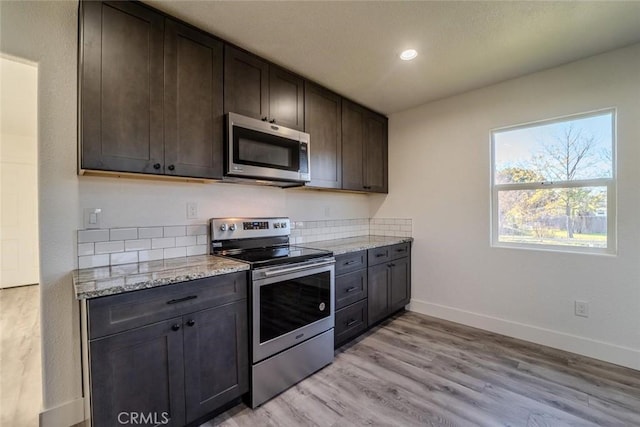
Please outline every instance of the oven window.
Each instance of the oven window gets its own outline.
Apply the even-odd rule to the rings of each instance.
[[[233,144],[233,150],[234,162],[240,164],[273,168],[278,169],[295,171],[299,171],[300,142],[239,127],[234,127]]]
[[[329,316],[331,311],[330,290],[330,271],[266,285],[260,287],[260,344]]]

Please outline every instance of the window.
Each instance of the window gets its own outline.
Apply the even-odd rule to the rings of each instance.
[[[494,130],[492,134],[492,241],[494,246],[547,249],[581,252],[615,253],[615,110],[606,110],[525,125]]]

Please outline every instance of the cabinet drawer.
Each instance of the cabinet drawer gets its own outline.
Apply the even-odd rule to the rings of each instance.
[[[404,243],[400,244],[397,244],[390,247],[390,259],[396,259],[409,256],[410,248],[410,243]]]
[[[340,275],[345,273],[350,272],[367,267],[367,251],[361,251],[352,253],[336,256],[335,273],[336,275]]]
[[[368,250],[368,265],[371,266],[379,264],[385,262],[389,261],[391,258],[391,246],[384,246]]]
[[[367,269],[362,269],[357,271],[352,272],[342,275],[336,277],[335,282],[335,295],[336,303],[335,308],[337,310],[367,297]]]
[[[367,327],[367,299],[362,300],[335,312],[335,346],[337,347],[352,338],[364,331]]]
[[[88,300],[89,339],[95,338],[119,332],[200,310],[247,298],[247,272],[238,272],[224,275],[194,280],[165,286],[92,299]]]

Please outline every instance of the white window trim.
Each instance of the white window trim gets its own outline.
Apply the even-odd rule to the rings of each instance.
[[[608,108],[558,117],[546,120],[541,120],[510,126],[491,129],[490,134],[491,161],[490,182],[491,199],[490,208],[490,215],[491,247],[558,252],[580,254],[617,255],[617,129],[616,125],[617,111],[615,107]],[[586,118],[605,114],[610,112],[612,121],[612,177],[604,178],[568,181],[540,182],[525,183],[495,184],[495,133],[501,131],[532,127],[536,125],[551,124],[581,118]],[[509,190],[530,190],[560,188],[575,188],[578,187],[607,187],[607,248],[594,248],[582,246],[560,245],[551,245],[515,242],[499,242],[498,196],[500,191]]]

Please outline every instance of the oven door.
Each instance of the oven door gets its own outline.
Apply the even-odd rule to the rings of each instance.
[[[260,269],[253,272],[252,313],[253,318],[252,323],[253,363],[256,363],[334,327],[334,270],[335,258],[329,258]]]
[[[304,182],[309,180],[308,161],[308,155],[309,135],[302,132],[231,113],[228,113],[227,162],[228,166],[226,174],[230,176]]]

